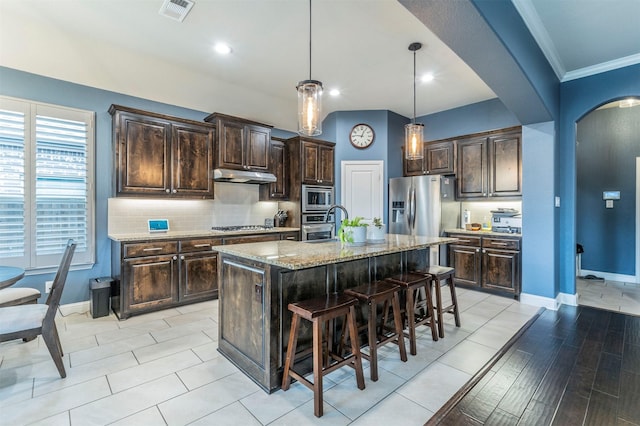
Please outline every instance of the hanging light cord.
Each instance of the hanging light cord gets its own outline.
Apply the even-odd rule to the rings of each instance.
[[[312,23],[312,0],[309,0],[309,65],[309,80],[311,80],[312,70],[312,27],[311,29]]]
[[[413,50],[413,117],[412,124],[415,124],[416,114],[416,50]]]

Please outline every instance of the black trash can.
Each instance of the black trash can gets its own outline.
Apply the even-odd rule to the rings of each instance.
[[[90,312],[93,318],[97,318],[109,315],[111,286],[113,279],[109,277],[103,277],[99,278],[90,279]]]

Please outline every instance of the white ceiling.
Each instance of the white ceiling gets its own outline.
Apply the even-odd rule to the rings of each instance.
[[[303,0],[194,0],[196,4],[182,23],[162,16],[158,12],[164,0],[0,0],[0,65],[77,83],[207,112],[221,112],[264,122],[286,130],[296,130],[296,82],[309,78],[309,19],[308,2]],[[312,78],[323,81],[325,89],[324,112],[356,110],[390,110],[407,117],[413,116],[412,84],[413,58],[407,47],[413,41],[424,43],[416,58],[418,74],[433,73],[436,79],[430,83],[418,83],[416,112],[418,116],[494,98],[495,94],[476,74],[396,0],[313,0]],[[513,0],[561,79],[625,57],[625,64],[640,62],[640,0]],[[212,51],[213,43],[224,40],[234,48],[231,55],[222,58]],[[342,95],[333,99],[326,93],[333,88],[340,89]]]

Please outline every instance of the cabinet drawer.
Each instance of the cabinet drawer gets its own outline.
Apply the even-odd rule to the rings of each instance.
[[[159,242],[139,243],[124,244],[124,257],[128,258],[146,256],[153,256],[157,255],[177,253],[178,249],[178,241],[157,241]]]
[[[222,245],[222,238],[202,238],[204,239],[181,240],[180,243],[180,253],[196,252],[207,251],[211,250],[211,246]]]
[[[483,248],[493,248],[507,250],[520,250],[520,241],[515,239],[488,238],[486,236],[483,240]]]
[[[224,238],[224,244],[238,244],[258,242],[269,241],[275,241],[280,239],[280,235],[277,233],[273,233],[271,234],[255,235],[232,237]]]
[[[481,237],[477,236],[470,236],[466,234],[449,234],[450,237],[459,239],[458,240],[449,244],[455,245],[470,246],[475,246],[480,247],[481,243]]]

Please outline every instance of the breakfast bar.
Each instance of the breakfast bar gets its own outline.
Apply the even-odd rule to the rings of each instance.
[[[453,242],[454,238],[439,238],[391,234],[386,234],[384,241],[356,246],[348,246],[338,241],[314,240],[305,242],[287,241],[274,241],[215,247],[218,252],[219,312],[219,351],[267,392],[273,392],[280,387],[290,328],[291,314],[287,308],[289,303],[334,293],[340,293],[349,288],[379,280],[408,269],[425,269],[428,265],[430,247]],[[303,330],[298,342],[298,348],[303,349],[311,343],[311,329]]]

